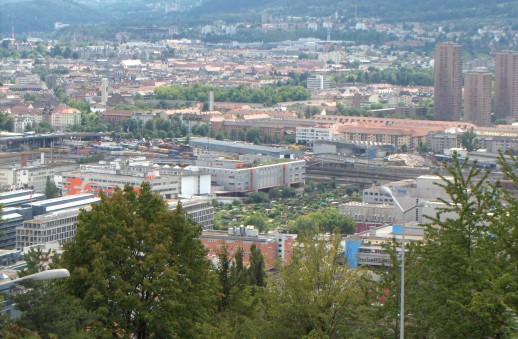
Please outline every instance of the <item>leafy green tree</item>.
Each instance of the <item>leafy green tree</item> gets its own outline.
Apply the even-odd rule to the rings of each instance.
[[[245,225],[251,225],[258,229],[260,233],[264,232],[267,228],[267,218],[265,214],[260,211],[256,211],[246,217],[244,221]]]
[[[214,277],[211,272],[205,249],[199,240],[201,228],[186,216],[180,205],[172,212],[158,194],[152,193],[150,184],[143,182],[138,195],[130,185],[116,192],[111,199],[102,195],[100,203],[93,206],[91,211],[82,211],[79,216],[77,234],[73,241],[65,245],[62,265],[72,273],[66,284],[71,294],[81,299],[85,308],[96,313],[102,326],[94,328],[100,331],[104,330],[111,335],[133,336],[140,338],[159,335],[165,337],[193,337],[202,323],[212,315],[216,305]]]
[[[45,194],[48,200],[49,199],[50,199],[58,197],[59,195],[58,189],[54,181],[49,178],[48,177],[46,182],[45,189]]]
[[[274,337],[303,337],[311,333],[320,338],[341,338],[353,335],[362,328],[362,323],[358,321],[362,311],[371,301],[364,289],[363,271],[351,269],[343,263],[343,250],[341,246],[341,238],[337,233],[328,240],[324,237],[318,236],[302,236],[298,238],[298,245],[294,250],[293,258],[291,264],[281,268],[279,275],[273,276],[269,283],[269,315],[272,320],[272,329]]]
[[[0,130],[13,131],[14,127],[14,118],[10,115],[9,114],[4,112],[0,112]]]
[[[261,286],[265,286],[265,270],[264,257],[261,252],[260,248],[257,248],[254,242],[250,248],[250,261],[248,270],[249,274],[249,280],[251,285]]]
[[[342,214],[335,208],[327,208],[323,210],[310,213],[299,217],[295,222],[295,227],[291,231],[296,233],[313,232],[313,233],[324,232],[330,233],[336,230],[340,231],[343,234],[350,234],[354,232],[355,226],[355,222],[350,218]]]
[[[492,184],[487,181],[487,173],[483,173],[474,166],[469,165],[467,160],[461,162],[454,156],[454,164],[445,166],[449,177],[443,176],[440,186],[449,194],[449,200],[441,200],[446,206],[439,210],[426,226],[426,236],[424,242],[416,248],[416,260],[413,265],[409,265],[411,285],[417,287],[409,292],[407,310],[412,315],[407,325],[410,335],[414,337],[511,337],[516,334],[518,316],[517,271],[517,232],[516,201],[514,197],[503,192],[499,184]],[[504,168],[513,181],[514,188],[518,184],[510,167],[504,164]],[[513,165],[517,164],[515,158]]]
[[[460,141],[462,146],[469,152],[473,151],[478,150],[479,146],[479,145],[476,133],[473,131],[465,131],[461,136]]]

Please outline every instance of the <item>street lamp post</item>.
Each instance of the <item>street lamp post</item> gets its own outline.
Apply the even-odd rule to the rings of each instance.
[[[0,283],[0,292],[4,292],[10,290],[14,286],[22,282],[27,281],[35,281],[50,280],[63,278],[67,278],[71,275],[67,269],[52,269],[48,270],[29,275],[2,283]]]
[[[403,221],[402,229],[401,246],[401,263],[400,286],[400,339],[404,339],[405,318],[404,314],[405,302],[404,296],[405,292],[405,226]],[[419,207],[425,207],[431,205],[426,201],[422,201],[407,209],[403,208],[399,202],[395,197],[391,189],[386,186],[381,186],[380,190],[380,194],[391,197],[397,207],[399,208],[403,215],[404,220],[406,214],[407,213]]]

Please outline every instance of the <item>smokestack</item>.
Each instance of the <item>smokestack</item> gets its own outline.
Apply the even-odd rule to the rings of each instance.
[[[40,161],[41,165],[43,165],[45,161],[45,156],[44,152],[41,152],[40,157]]]

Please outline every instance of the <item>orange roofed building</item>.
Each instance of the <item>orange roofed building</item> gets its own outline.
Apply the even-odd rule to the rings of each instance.
[[[202,232],[200,239],[206,249],[210,258],[215,258],[217,254],[223,247],[227,247],[229,252],[229,256],[233,256],[238,249],[243,249],[243,265],[248,266],[250,261],[251,247],[254,243],[257,248],[261,250],[262,255],[264,256],[265,270],[270,270],[276,267],[278,263],[290,263],[292,258],[295,235],[282,234],[276,231],[272,233],[264,234],[258,234],[258,231],[252,226],[228,228],[228,232],[207,230]]]

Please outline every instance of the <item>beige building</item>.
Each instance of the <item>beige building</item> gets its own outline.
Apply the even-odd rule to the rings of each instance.
[[[464,120],[472,123],[478,126],[491,126],[491,111],[492,101],[491,94],[492,78],[491,73],[481,70],[479,71],[474,71],[466,72],[464,76]]]
[[[514,51],[515,52],[499,52],[495,53],[495,100],[494,112],[496,118],[502,118],[511,117],[518,120],[518,52]]]
[[[51,115],[51,124],[54,128],[59,129],[63,129],[67,127],[72,125],[81,123],[81,112],[74,108],[69,107],[65,104],[57,106]]]
[[[436,120],[453,121],[458,121],[460,118],[462,91],[462,72],[461,45],[449,42],[436,44],[435,51],[434,70],[435,74],[434,89],[434,112]]]

